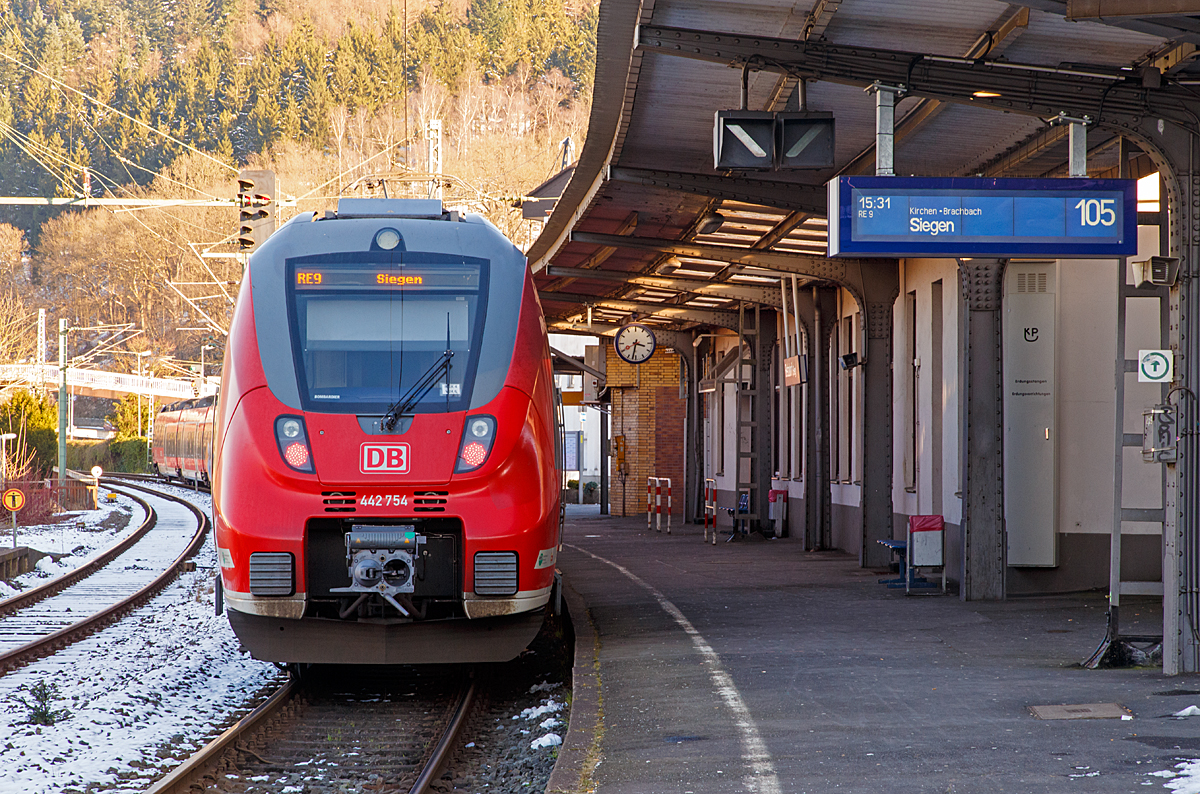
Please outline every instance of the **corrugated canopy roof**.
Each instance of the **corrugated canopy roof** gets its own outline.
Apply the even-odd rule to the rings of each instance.
[[[594,101],[586,143],[569,185],[529,255],[547,317],[555,328],[585,330],[589,311],[593,330],[610,331],[635,313],[642,321],[677,329],[726,322],[739,300],[778,304],[780,274],[802,271],[807,283],[825,271],[804,265],[825,252],[824,183],[837,174],[874,173],[875,100],[862,89],[870,83],[870,68],[853,71],[829,64],[858,62],[874,48],[901,52],[897,57],[877,53],[885,83],[908,58],[908,75],[931,62],[918,56],[949,56],[967,77],[939,86],[932,70],[896,106],[896,174],[931,176],[1062,176],[1067,158],[1066,127],[1047,123],[1058,112],[1080,116],[1116,108],[1137,106],[1127,87],[1169,94],[1200,74],[1200,0],[1031,0],[1019,6],[987,0],[764,0],[749,2],[688,0],[601,0]],[[713,170],[713,112],[740,107],[741,69],[748,51],[804,42],[794,60],[757,58],[748,80],[748,108],[775,111],[798,106],[797,75],[806,75],[807,108],[834,113],[837,125],[834,169],[723,174]],[[1131,158],[1130,176],[1152,173],[1156,168],[1103,126],[1089,129],[1089,174],[1115,177],[1120,152]],[[1011,98],[1014,84],[1045,99],[1037,102],[971,98],[990,74]],[[722,34],[687,53],[662,43],[687,39],[671,28]],[[796,268],[757,260],[754,251],[796,254]],[[1077,103],[1051,83],[1084,85]],[[1023,64],[1044,67],[1040,72],[1011,68]]]

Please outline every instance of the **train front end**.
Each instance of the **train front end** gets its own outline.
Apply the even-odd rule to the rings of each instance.
[[[537,633],[550,596],[561,529],[553,387],[545,327],[524,256],[485,220],[443,212],[440,202],[343,198],[337,213],[318,218],[305,214],[285,225],[253,255],[240,292],[230,333],[216,438],[213,504],[223,595],[232,629],[254,657],[284,663],[432,663],[508,660],[521,652]]]

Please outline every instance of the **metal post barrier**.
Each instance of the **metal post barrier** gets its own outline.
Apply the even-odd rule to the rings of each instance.
[[[653,488],[656,478],[654,477],[647,477],[647,484],[646,508],[647,518],[647,530],[650,530],[652,525],[653,501]]]
[[[662,506],[661,501],[662,497],[661,478],[655,478],[655,496],[654,500],[655,510],[655,531],[661,533],[661,516]]]
[[[671,478],[659,478],[659,506],[660,518],[662,513],[661,494],[662,489],[661,485],[664,481],[666,484],[666,533],[671,534]]]
[[[704,542],[708,542],[710,525],[712,532],[712,545],[716,544],[717,535],[716,522],[716,491],[714,478],[705,478],[704,483]]]
[[[667,488],[667,534],[670,534],[671,483],[670,478],[664,478],[649,476],[647,480],[647,531],[653,526],[656,532],[662,532],[662,527],[663,497],[662,485],[665,481]]]

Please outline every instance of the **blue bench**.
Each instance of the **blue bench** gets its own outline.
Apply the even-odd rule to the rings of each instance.
[[[749,534],[748,520],[736,518],[740,514],[744,515],[750,513],[749,504],[749,493],[743,492],[739,494],[738,506],[735,513],[735,508],[725,508],[731,518],[733,523],[731,533],[726,540],[727,543],[739,536],[744,536]]]
[[[905,582],[907,549],[907,540],[902,540],[883,539],[878,541],[879,544],[889,548],[892,553],[897,556],[900,578],[886,578],[877,580],[880,583],[887,584],[890,588],[894,585],[903,586]]]

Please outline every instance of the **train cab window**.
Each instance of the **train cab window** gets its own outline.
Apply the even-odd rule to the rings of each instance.
[[[406,413],[424,413],[465,410],[469,403],[486,308],[487,260],[406,252],[404,264],[365,261],[319,262],[310,257],[289,261],[289,313],[302,402],[305,410],[338,413],[381,414],[405,395],[415,400]]]

